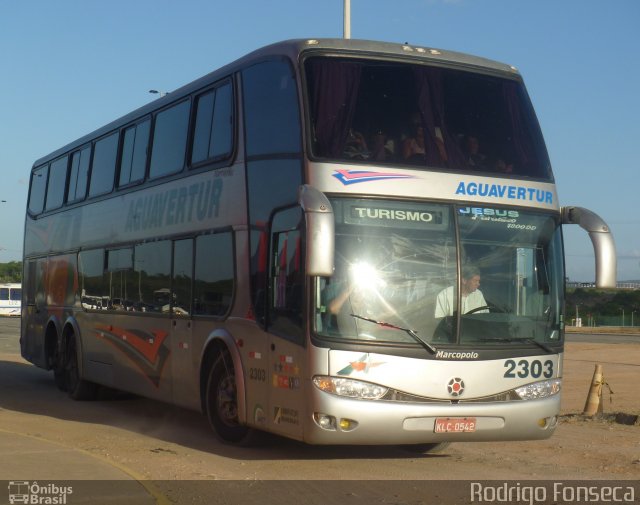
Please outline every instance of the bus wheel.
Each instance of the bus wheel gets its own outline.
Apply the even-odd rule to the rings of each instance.
[[[72,399],[80,401],[91,400],[95,398],[97,391],[97,387],[94,383],[84,380],[80,376],[79,367],[78,363],[81,358],[78,353],[75,336],[72,333],[67,339],[65,358],[65,373],[66,385],[68,394]]]
[[[65,368],[65,364],[62,358],[63,358],[64,354],[56,351],[53,363],[54,382],[59,390],[64,392],[68,391],[66,374]]]
[[[63,366],[56,363],[53,373],[54,373],[54,380],[57,387],[60,391],[66,392],[68,389],[67,387],[66,374]]]
[[[450,446],[451,442],[442,442],[440,443],[430,443],[410,445],[405,445],[399,446],[405,451],[417,454],[434,454],[442,452]]]
[[[234,369],[231,358],[228,352],[222,350],[209,372],[206,387],[206,414],[210,424],[218,437],[224,442],[244,445],[248,443],[252,430],[240,424],[238,418],[238,411],[237,390]]]

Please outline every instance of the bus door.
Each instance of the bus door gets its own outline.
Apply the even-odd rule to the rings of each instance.
[[[300,206],[278,212],[272,221],[270,247],[269,292],[269,301],[267,319],[270,344],[269,349],[269,361],[270,385],[268,421],[272,431],[286,434],[296,438],[301,438],[304,413],[303,378],[306,367],[306,355],[303,318],[304,312],[304,255],[302,249],[302,224],[304,220]]]

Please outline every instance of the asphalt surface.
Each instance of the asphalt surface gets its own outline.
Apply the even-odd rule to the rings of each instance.
[[[46,440],[36,435],[30,436],[13,432],[4,428],[0,422],[0,504],[28,500],[24,503],[71,503],[75,504],[90,503],[147,504],[162,503],[163,499],[152,486],[133,473],[130,469],[120,468],[112,462],[101,459],[95,455]],[[0,360],[4,354],[15,358],[19,353],[20,318],[1,318],[0,323]],[[3,396],[0,390],[0,421],[3,409]],[[36,496],[39,500],[33,501]]]

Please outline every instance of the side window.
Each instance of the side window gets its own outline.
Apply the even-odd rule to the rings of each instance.
[[[172,292],[172,311],[175,316],[187,316],[191,314],[191,296],[192,282],[193,260],[193,239],[179,240],[174,242],[173,265]]]
[[[138,310],[168,314],[171,306],[171,293],[170,289],[171,275],[171,241],[166,241],[153,242],[139,245],[135,247],[135,256],[133,281],[138,283],[138,291],[139,303]]]
[[[49,210],[56,209],[62,206],[64,202],[65,190],[67,175],[68,155],[51,163],[49,174],[49,180],[47,188],[47,193],[45,206],[45,210]]]
[[[303,342],[303,291],[304,283],[302,242],[301,238],[302,212],[299,206],[276,213],[273,221],[271,235],[270,276],[269,289],[270,293],[269,326],[270,330],[292,340],[299,342]]]
[[[184,166],[190,107],[190,101],[184,101],[157,114],[155,121],[149,178],[155,178],[179,172]]]
[[[254,65],[243,71],[243,88],[246,140],[246,149],[247,155],[262,155],[280,153],[296,153],[300,151],[300,115],[298,105],[297,91],[294,71],[286,61],[271,61]]]
[[[4,301],[8,301],[9,299],[9,288],[0,288],[0,300]]]
[[[46,191],[48,172],[48,165],[45,165],[34,170],[32,174],[29,198],[29,202],[28,209],[31,214],[39,214],[44,208],[45,191]]]
[[[78,262],[78,267],[81,289],[81,303],[83,308],[88,309],[106,309],[108,304],[102,302],[109,297],[104,291],[104,286],[109,284],[104,282],[105,253],[103,249],[98,249],[80,252]]]
[[[125,248],[117,249],[107,251],[107,271],[109,291],[107,298],[105,308],[116,310],[127,310],[130,306],[130,300],[135,298],[135,294],[138,293],[133,272],[133,248],[129,247]]]
[[[124,130],[122,151],[118,186],[123,186],[144,179],[147,157],[150,127],[150,119],[145,121]]]
[[[73,202],[81,200],[85,198],[86,194],[91,152],[91,146],[86,146],[86,147],[72,154],[69,179],[69,183],[67,193],[67,202]]]
[[[196,164],[206,160],[215,160],[224,159],[230,156],[232,151],[233,131],[233,96],[231,83],[229,82],[198,97],[197,101],[196,116],[191,163]]]
[[[196,240],[196,253],[194,299],[193,313],[201,315],[224,316],[230,308],[234,290],[234,266],[232,233],[219,233],[217,234],[199,236]]]
[[[95,143],[93,160],[91,172],[91,176],[89,194],[92,197],[110,192],[113,188],[117,155],[118,139],[118,131],[106,137]]]

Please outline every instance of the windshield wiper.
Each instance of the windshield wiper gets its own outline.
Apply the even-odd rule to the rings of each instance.
[[[484,338],[480,341],[493,341],[510,342],[508,343],[515,342],[522,342],[531,343],[539,347],[544,350],[548,353],[556,353],[556,351],[550,347],[545,344],[534,339],[529,337],[525,338],[504,338],[499,337],[495,338]]]
[[[437,354],[437,349],[431,344],[422,339],[415,331],[411,329],[398,326],[388,322],[380,321],[370,318],[356,314],[350,314],[352,317],[366,321],[377,325],[382,327],[386,327],[403,331],[409,335],[418,343],[422,346],[428,351],[433,354]]]

